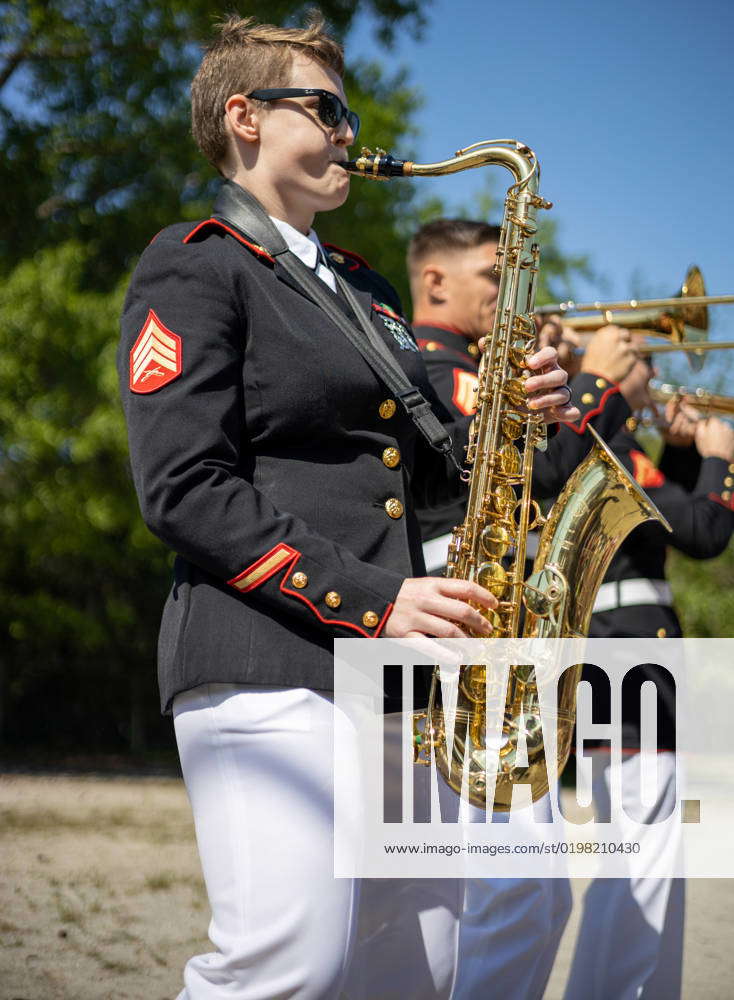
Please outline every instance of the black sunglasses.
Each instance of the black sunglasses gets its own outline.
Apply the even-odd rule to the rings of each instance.
[[[255,100],[270,101],[293,97],[306,96],[317,96],[319,100],[317,111],[320,121],[329,128],[337,128],[345,117],[353,134],[355,141],[360,128],[360,120],[357,113],[346,108],[337,95],[324,89],[308,88],[273,88],[253,91],[246,96]]]

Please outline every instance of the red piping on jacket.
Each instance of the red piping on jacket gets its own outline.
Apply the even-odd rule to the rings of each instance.
[[[181,241],[186,244],[201,230],[209,226],[216,226],[224,230],[255,253],[273,263],[276,259],[260,246],[249,241],[235,230],[219,220],[211,218],[200,223]]]
[[[324,243],[322,247],[335,251],[353,259],[356,263],[355,265],[349,267],[350,271],[357,270],[359,266],[363,266],[371,270],[369,263],[365,259],[355,252],[342,248],[330,243]]]
[[[586,431],[586,426],[590,419],[602,412],[609,397],[620,392],[620,387],[616,385],[606,390],[601,397],[599,404],[596,408],[585,414],[581,421],[579,426],[569,422],[565,422],[565,425],[578,434],[582,434]]]
[[[470,342],[473,342],[471,337],[470,337],[457,328],[453,327],[449,325],[433,321],[427,322],[423,322],[414,318],[411,325],[415,328],[420,327],[430,327],[440,329],[462,337],[464,339]]]

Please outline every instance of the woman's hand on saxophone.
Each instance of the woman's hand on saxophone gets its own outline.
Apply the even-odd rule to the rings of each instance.
[[[525,389],[528,396],[528,405],[530,409],[543,412],[544,422],[549,423],[558,421],[573,422],[580,419],[580,412],[571,402],[571,393],[568,387],[568,373],[560,366],[556,349],[550,346],[546,346],[527,358],[526,363],[528,369],[538,374],[532,374],[525,379]]]
[[[475,583],[457,579],[426,577],[406,579],[396,597],[393,609],[387,620],[382,635],[388,638],[414,638],[422,636],[431,636],[439,638],[466,638],[469,630],[479,635],[491,635],[492,628],[479,611],[466,602],[471,601],[478,605],[492,610],[497,607],[498,601],[491,593]]]
[[[550,346],[546,346],[526,358],[526,365],[529,372],[538,374],[530,374],[525,380],[525,390],[528,395],[528,408],[534,411],[542,411],[542,415],[546,423],[563,422],[573,422],[580,419],[580,412],[571,402],[571,394],[567,384],[569,374],[560,366],[556,349]],[[486,346],[486,338],[482,338],[477,344],[482,352]]]

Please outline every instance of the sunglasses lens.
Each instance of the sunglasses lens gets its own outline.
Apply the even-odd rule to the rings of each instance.
[[[346,115],[347,121],[355,139],[356,140],[360,127],[360,120],[358,114],[353,111],[347,111]]]
[[[340,101],[335,95],[327,94],[325,95],[320,95],[319,112],[319,116],[324,124],[330,127],[337,127],[342,118],[343,109]]]
[[[318,113],[322,122],[330,128],[337,128],[345,117],[356,140],[360,125],[359,115],[352,111],[348,111],[336,95],[328,93],[320,95]]]

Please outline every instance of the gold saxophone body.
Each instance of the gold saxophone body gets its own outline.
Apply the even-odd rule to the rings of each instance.
[[[533,150],[514,140],[475,143],[444,162],[422,164],[400,161],[379,150],[375,156],[367,150],[345,168],[367,177],[443,175],[494,163],[506,167],[515,178],[507,193],[497,257],[499,287],[495,323],[479,365],[476,413],[469,432],[464,475],[469,487],[465,522],[454,529],[446,571],[447,577],[475,581],[493,593],[500,603],[495,611],[480,609],[493,625],[493,637],[558,638],[586,636],[596,594],[616,549],[632,529],[648,519],[666,521],[592,428],[593,448],[574,472],[546,519],[530,493],[535,448],[545,449],[546,436],[542,416],[527,409],[523,381],[526,358],[536,350],[534,296],[540,256],[536,211],[553,207],[539,196],[539,166]],[[415,762],[430,764],[432,754],[445,780],[459,794],[464,781],[471,803],[487,808],[486,664],[462,665],[450,748],[441,700],[439,670],[435,669],[427,712],[415,717]],[[511,666],[504,704],[504,721],[491,809],[508,811],[515,783],[529,784],[535,801],[549,790],[537,680],[533,666]],[[560,675],[557,694],[557,774],[561,773],[569,754],[575,718],[576,693],[581,664]],[[530,577],[524,579],[527,535],[533,528],[541,528],[538,553]],[[521,765],[517,764],[520,733],[527,753]]]

